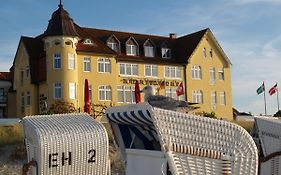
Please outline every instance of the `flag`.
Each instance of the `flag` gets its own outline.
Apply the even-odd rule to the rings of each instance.
[[[178,86],[176,90],[177,97],[178,96],[185,94],[184,93],[183,83],[181,82]]]
[[[165,89],[165,81],[163,81],[160,83],[159,90],[164,89]]]
[[[256,91],[258,95],[265,91],[265,89],[264,82]]]
[[[277,83],[272,87],[270,88],[269,93],[271,96],[276,92],[278,91],[277,87]]]

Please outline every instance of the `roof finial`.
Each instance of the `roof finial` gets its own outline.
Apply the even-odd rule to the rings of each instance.
[[[60,0],[59,8],[60,7],[62,7],[62,0]]]

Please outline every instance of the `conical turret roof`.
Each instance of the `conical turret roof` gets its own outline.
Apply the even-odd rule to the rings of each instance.
[[[52,18],[49,21],[49,23],[47,29],[44,34],[46,36],[78,36],[78,34],[75,29],[73,20],[70,16],[68,12],[64,9],[62,4],[60,4],[58,9],[52,14]]]

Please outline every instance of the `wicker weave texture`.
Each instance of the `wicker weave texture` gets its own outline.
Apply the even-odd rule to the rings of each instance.
[[[40,116],[29,116],[24,118],[23,122],[25,135],[26,145],[28,152],[28,161],[35,159],[38,165],[38,174],[45,175],[103,175],[107,174],[108,164],[109,164],[108,157],[108,137],[105,128],[101,124],[97,122],[87,114],[80,114],[63,114]],[[32,168],[32,174],[36,175],[36,168]]]
[[[258,166],[258,158],[257,149],[253,140],[249,134],[244,129],[239,126],[226,121],[219,120],[189,115],[172,111],[154,108],[152,112],[152,116],[156,129],[158,133],[163,151],[167,152],[169,164],[171,165],[172,171],[174,175],[181,174],[218,174],[253,175],[257,174]]]

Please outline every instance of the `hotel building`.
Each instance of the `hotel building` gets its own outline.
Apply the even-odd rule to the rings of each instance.
[[[35,37],[22,36],[19,42],[12,69],[14,73],[13,88],[16,92],[16,111],[18,117],[43,113],[57,100],[61,100],[73,103],[75,107],[83,110],[84,104],[84,80],[89,79],[91,102],[96,104],[115,105],[121,105],[134,102],[134,85],[136,80],[140,81],[141,88],[147,85],[152,85],[158,88],[161,82],[165,81],[165,88],[159,90],[159,94],[196,103],[200,111],[210,112],[214,111],[219,118],[233,120],[232,109],[231,78],[231,62],[218,43],[210,29],[206,29],[178,37],[174,33],[167,36],[160,36],[82,27],[73,21],[68,12],[64,9],[62,5],[54,12],[44,33]],[[184,85],[186,94],[178,97],[176,93],[176,89],[181,81]]]

